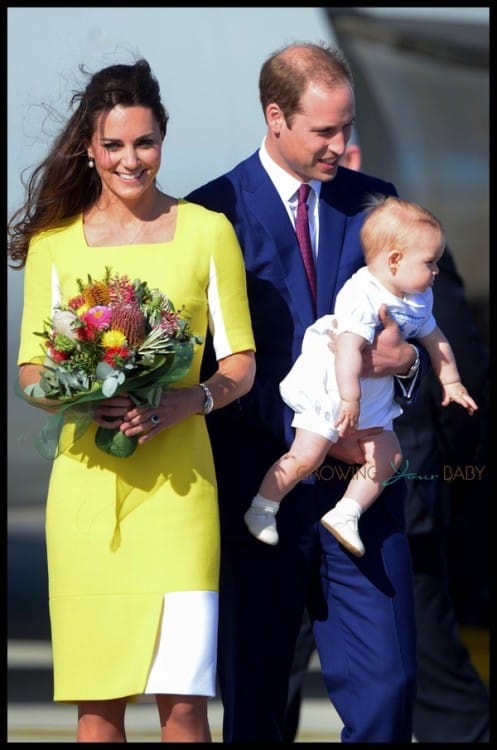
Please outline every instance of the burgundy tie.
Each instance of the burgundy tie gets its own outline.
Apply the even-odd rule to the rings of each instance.
[[[303,260],[311,293],[314,304],[316,300],[316,275],[309,228],[307,200],[311,187],[307,184],[302,184],[298,190],[298,199],[295,229]]]

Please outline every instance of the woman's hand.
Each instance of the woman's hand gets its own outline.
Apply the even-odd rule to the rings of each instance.
[[[202,415],[205,396],[203,389],[196,384],[185,388],[172,388],[163,393],[159,404],[153,407],[148,405],[135,406],[126,413],[122,421],[121,430],[127,437],[138,436],[138,443],[142,444],[151,439],[163,430],[193,415]],[[215,409],[225,406],[248,392],[252,386],[255,374],[255,357],[253,351],[243,351],[228,356],[218,361],[218,370],[205,382],[212,394]]]
[[[100,427],[110,429],[119,428],[123,422],[124,417],[134,405],[130,397],[125,394],[108,398],[98,402],[94,412],[94,420]]]
[[[202,390],[197,385],[185,388],[172,388],[162,394],[159,404],[155,406],[146,405],[134,406],[127,410],[122,418],[121,431],[128,437],[138,436],[138,443],[142,444],[156,435],[161,431],[181,421],[187,417],[200,413],[205,396]]]
[[[26,395],[25,388],[39,383],[43,370],[43,365],[29,364],[21,364],[19,368],[19,385],[23,392],[23,398],[30,404],[49,412],[56,413],[58,410],[58,403],[55,399],[37,398]]]

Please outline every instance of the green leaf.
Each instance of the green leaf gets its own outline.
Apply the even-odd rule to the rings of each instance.
[[[114,456],[122,458],[131,455],[134,451],[137,445],[138,437],[128,437],[118,429],[107,429],[100,427],[96,430],[95,439],[95,443],[98,448]]]

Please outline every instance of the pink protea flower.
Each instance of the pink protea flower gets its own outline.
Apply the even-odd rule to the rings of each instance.
[[[111,321],[111,325],[113,329],[120,331],[125,335],[128,346],[133,347],[137,347],[142,343],[146,336],[146,320],[144,314],[136,304],[130,303],[116,305],[112,310]]]

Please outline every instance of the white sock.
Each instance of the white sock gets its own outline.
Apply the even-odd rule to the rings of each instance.
[[[280,505],[279,501],[273,501],[266,498],[259,494],[257,494],[254,498],[251,503],[251,507],[255,508],[259,508],[271,513],[276,514],[279,509]]]
[[[355,499],[344,497],[334,506],[339,510],[343,512],[347,515],[351,515],[358,518],[362,515],[363,509]]]

